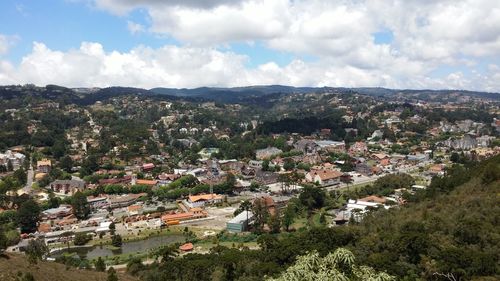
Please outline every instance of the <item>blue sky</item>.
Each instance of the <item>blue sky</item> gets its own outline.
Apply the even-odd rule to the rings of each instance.
[[[0,2],[0,84],[18,83],[57,84],[69,86],[105,86],[123,84],[130,86],[155,87],[238,86],[256,84],[286,84],[300,86],[376,86],[396,88],[459,88],[498,91],[500,74],[500,20],[495,16],[500,10],[500,3],[484,0],[468,0],[446,1],[440,4],[415,1],[323,0],[310,1],[300,0],[209,0],[166,1],[146,0],[53,0],[41,1],[5,0]]]

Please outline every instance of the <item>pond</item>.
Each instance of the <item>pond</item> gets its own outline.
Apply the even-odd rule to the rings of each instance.
[[[126,254],[144,253],[161,246],[184,241],[184,236],[180,235],[169,235],[165,236],[156,236],[148,238],[143,240],[127,242],[123,242],[122,247],[118,249],[109,249],[106,245],[85,247],[67,248],[56,251],[51,254],[49,257],[56,258],[66,253],[72,253],[76,254],[81,258],[94,259],[100,257],[109,257],[117,255]]]

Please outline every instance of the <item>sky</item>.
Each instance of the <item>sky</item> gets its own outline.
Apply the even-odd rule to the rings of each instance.
[[[500,0],[43,0],[1,0],[0,5],[0,85],[32,83],[38,85],[55,84],[70,87],[92,87],[125,86],[146,88],[161,87],[190,88],[205,86],[225,87],[278,84],[295,86],[368,87],[382,87],[404,89],[461,89],[500,92]]]

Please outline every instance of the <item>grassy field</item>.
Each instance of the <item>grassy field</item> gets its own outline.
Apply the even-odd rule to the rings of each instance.
[[[67,268],[65,265],[53,262],[39,262],[35,265],[30,265],[23,255],[15,254],[6,254],[1,256],[0,257],[0,280],[5,281],[18,281],[18,274],[31,273],[36,281],[91,281],[105,281],[108,274],[89,270],[81,270],[74,268]],[[119,281],[139,281],[136,278],[120,273],[119,274]]]

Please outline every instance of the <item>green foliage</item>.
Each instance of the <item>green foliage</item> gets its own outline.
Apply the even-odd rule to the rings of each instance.
[[[35,201],[30,199],[21,204],[20,208],[18,209],[17,216],[17,220],[21,230],[21,233],[30,233],[36,231],[37,223],[39,219],[40,211],[40,207]]]
[[[91,236],[85,233],[77,233],[75,234],[74,243],[75,245],[80,246],[84,245],[89,242],[92,238]]]
[[[297,261],[291,266],[278,278],[267,280],[284,281],[309,281],[322,280],[327,281],[372,280],[389,281],[396,280],[395,277],[383,272],[377,272],[372,268],[365,266],[359,266],[355,264],[355,258],[351,251],[343,248],[340,248],[322,258],[317,252],[308,253],[307,255],[297,257]]]
[[[97,257],[99,258],[95,261],[95,267],[96,271],[104,272],[106,268],[106,266],[103,259],[101,257]]]
[[[85,219],[89,216],[90,212],[90,208],[88,202],[87,203],[87,198],[82,192],[78,191],[72,196],[71,200],[71,204],[73,208],[73,211],[76,217],[80,219]]]
[[[145,267],[140,258],[134,257],[127,263],[127,273],[128,273],[133,276],[137,276],[139,272],[144,270],[145,268]]]
[[[110,267],[107,272],[107,279],[105,280],[110,281],[117,281],[119,280],[116,272],[113,267]]]
[[[41,260],[45,255],[49,253],[49,249],[45,243],[43,239],[34,239],[29,241],[28,245],[26,248],[26,254],[28,258],[28,261],[33,264],[36,264],[38,260]]]
[[[309,186],[305,186],[299,196],[300,203],[307,208],[307,210],[311,211],[315,209],[319,209],[324,206],[326,194],[325,194],[324,190],[321,189],[317,187]]]
[[[112,236],[112,242],[111,242],[113,246],[117,247],[121,247],[122,245],[122,237],[118,234],[116,234]]]

